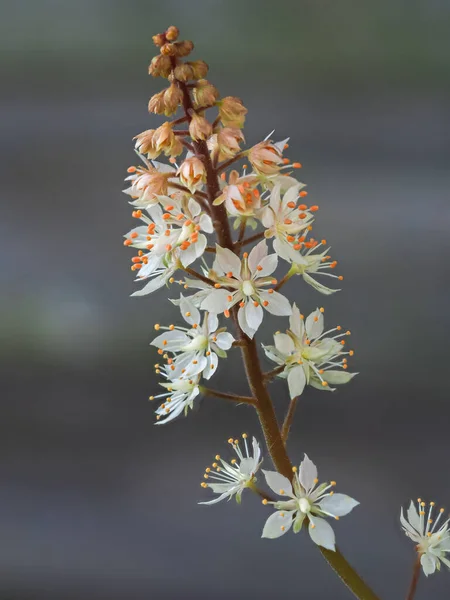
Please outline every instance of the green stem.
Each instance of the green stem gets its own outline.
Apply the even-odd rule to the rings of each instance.
[[[322,547],[318,546],[319,549],[325,559],[342,581],[355,596],[361,600],[379,600],[379,599],[347,561],[337,548],[335,552],[326,549]]]

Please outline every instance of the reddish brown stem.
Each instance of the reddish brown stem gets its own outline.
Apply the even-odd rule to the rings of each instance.
[[[421,566],[420,559],[420,555],[418,554],[413,567],[413,572],[409,590],[407,595],[406,600],[413,600],[417,587],[420,575]]]
[[[288,410],[285,417],[282,428],[281,432],[281,436],[285,445],[287,440],[293,420],[298,400],[298,397],[294,397],[296,398],[291,399]]]

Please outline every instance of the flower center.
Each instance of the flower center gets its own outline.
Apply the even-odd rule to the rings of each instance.
[[[311,509],[311,505],[310,501],[306,498],[305,499],[304,497],[299,499],[298,504],[300,512],[301,512],[305,514],[309,513]]]
[[[255,293],[255,289],[253,283],[249,280],[245,280],[242,284],[242,293],[246,296],[251,296]]]
[[[194,338],[189,343],[182,347],[182,351],[189,352],[189,351],[193,351],[204,350],[208,345],[208,340],[206,336],[202,335],[199,335]]]

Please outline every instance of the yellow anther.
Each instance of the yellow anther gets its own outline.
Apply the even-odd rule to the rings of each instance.
[[[228,441],[228,443],[233,444],[233,438],[229,438]]]
[[[325,313],[324,312],[325,309],[322,307],[320,307],[319,310],[321,313]]]
[[[330,484],[332,486],[336,486],[336,481],[331,481]]]
[[[160,374],[160,370],[158,369],[156,369],[155,372],[156,374]]]
[[[172,323],[169,327],[169,330],[173,331],[175,328],[175,327]]]
[[[420,511],[419,514],[423,516],[424,514],[425,516],[425,511]]]
[[[280,517],[284,517],[285,515],[284,511],[283,513],[282,511],[280,514]]]
[[[149,400],[151,401],[154,400],[154,396],[149,396]]]
[[[285,531],[285,526],[281,526],[281,531],[285,532],[283,531]]]
[[[338,516],[333,517],[336,519],[334,520],[338,520],[341,518]]]
[[[243,439],[247,439],[248,435],[245,433],[243,433],[242,436]]]
[[[217,454],[215,457],[215,460],[220,460],[220,455]]]
[[[423,500],[420,498],[418,498],[417,501],[419,503]]]
[[[327,385],[328,387],[328,382],[326,381],[322,381],[322,386],[326,387]]]
[[[209,468],[208,466],[205,470],[206,473],[209,473],[211,470],[210,466]]]
[[[426,503],[422,501],[421,504],[422,507],[426,506]]]
[[[185,315],[186,317],[190,317],[191,315],[191,314],[189,311],[185,313]]]
[[[158,331],[160,329],[160,325],[159,324],[155,324],[154,327],[154,329]]]
[[[267,499],[263,499],[262,502],[263,505],[267,505],[268,504],[268,500]]]
[[[440,510],[440,513],[444,513],[445,511],[444,507],[443,509],[442,507]]]
[[[434,507],[435,506],[435,502],[430,502],[430,506]]]
[[[238,460],[234,458],[231,460],[231,464],[235,464],[237,461]]]
[[[316,478],[313,480],[314,484],[317,484],[319,480],[317,479],[319,478]]]
[[[221,467],[217,467],[216,470],[218,472],[220,472],[221,471]]]
[[[209,478],[208,474],[205,473],[204,476],[205,479],[208,479]]]
[[[346,335],[351,335],[351,334],[350,330],[347,330],[346,333]]]
[[[349,353],[350,356],[353,356],[354,355],[354,351],[352,350],[350,350]]]
[[[207,488],[208,486],[205,482],[201,482],[201,484],[200,484],[202,488]]]
[[[239,445],[239,440],[237,439],[234,440],[234,445]]]
[[[285,493],[286,492],[282,489],[280,489],[279,492],[280,495],[284,495]]]
[[[430,532],[428,532],[427,535],[429,537],[431,537],[432,533]]]
[[[212,466],[215,468],[219,466],[216,462],[213,462]]]
[[[333,491],[329,492],[330,497],[331,496],[335,494],[334,493],[336,492]]]
[[[311,528],[314,529],[316,527],[315,524],[311,524]]]
[[[293,465],[292,470],[294,473],[297,472],[297,468],[298,467],[294,466]]]

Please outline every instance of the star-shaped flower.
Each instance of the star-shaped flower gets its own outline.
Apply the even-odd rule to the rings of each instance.
[[[285,476],[273,471],[263,471],[268,485],[277,495],[284,496],[286,500],[271,502],[264,501],[265,504],[273,504],[277,511],[270,516],[266,522],[261,536],[272,539],[282,536],[292,527],[295,534],[299,532],[306,519],[310,537],[314,543],[327,549],[335,551],[335,533],[324,517],[330,517],[336,519],[346,515],[359,503],[351,497],[333,491],[336,482],[325,483],[318,485],[317,468],[306,454],[298,470],[295,466],[292,484]]]
[[[401,510],[400,519],[404,532],[410,539],[416,543],[416,548],[419,555],[423,571],[426,576],[433,574],[436,570],[440,570],[442,561],[450,569],[450,561],[445,555],[450,552],[450,537],[449,524],[450,520],[442,521],[442,516],[445,511],[441,507],[435,519],[434,515],[435,507],[435,502],[430,502],[428,510],[426,512],[426,503],[419,498],[417,510],[412,500],[405,517],[403,511],[403,507]]]
[[[317,309],[307,317],[305,322],[297,306],[293,304],[290,320],[290,328],[284,333],[277,332],[274,336],[275,346],[267,346],[263,348],[268,357],[280,366],[284,366],[284,370],[278,375],[287,379],[291,398],[301,395],[306,385],[310,385],[318,389],[334,391],[333,385],[347,383],[357,374],[347,372],[347,360],[346,355],[353,355],[353,351],[344,351],[345,339],[338,339],[351,334],[347,331],[341,333],[342,328],[339,326],[324,333],[324,324],[323,309]],[[331,337],[325,337],[332,333],[339,332]]]
[[[261,451],[257,440],[253,437],[251,450],[247,441],[247,434],[243,433],[242,437],[244,441],[244,447],[245,453],[241,450],[238,439],[230,438],[228,441],[237,455],[237,459],[233,458],[229,463],[224,460],[218,455],[215,456],[215,460],[210,467],[206,467],[204,477],[207,481],[200,484],[204,488],[209,488],[219,496],[210,501],[199,503],[208,505],[217,503],[225,499],[230,499],[236,495],[236,501],[240,503],[243,490],[253,486],[256,481],[255,475],[259,468],[261,463]]]

